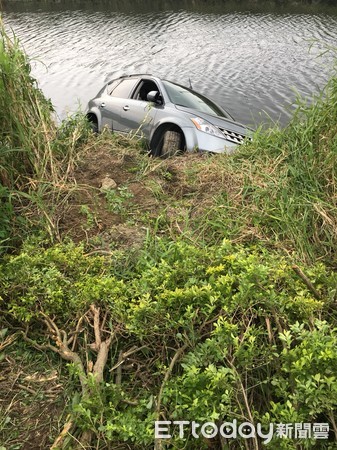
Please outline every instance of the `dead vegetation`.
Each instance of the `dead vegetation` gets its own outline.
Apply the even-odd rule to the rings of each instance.
[[[62,423],[66,403],[65,394],[68,384],[67,376],[65,377],[56,361],[51,361],[47,355],[43,354],[39,357],[23,348],[17,345],[15,350],[8,349],[0,364],[0,389],[1,393],[0,404],[0,444],[6,448],[25,450],[49,448]]]

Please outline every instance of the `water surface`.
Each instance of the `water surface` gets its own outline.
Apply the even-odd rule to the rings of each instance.
[[[266,114],[274,121],[280,120],[282,125],[287,122],[297,92],[310,97],[324,86],[331,72],[332,58],[328,56],[318,57],[327,45],[337,46],[337,16],[333,14],[296,12],[282,9],[266,12],[237,11],[235,7],[221,6],[221,2],[207,4],[201,0],[189,2],[113,1],[107,2],[75,2],[48,4],[34,2],[6,5],[4,13],[5,24],[15,31],[26,51],[33,59],[33,73],[46,95],[50,97],[60,117],[85,105],[89,98],[95,95],[103,83],[110,79],[124,74],[137,73],[149,73],[188,85],[190,80],[194,88],[209,96],[230,111],[234,117],[245,123],[255,125],[266,120]]]

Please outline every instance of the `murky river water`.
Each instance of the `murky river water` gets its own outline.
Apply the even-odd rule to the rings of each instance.
[[[265,113],[273,120],[281,120],[282,125],[287,122],[296,91],[305,96],[310,96],[324,86],[332,69],[332,58],[327,56],[318,57],[326,45],[337,46],[337,15],[322,13],[295,13],[282,10],[265,13],[223,9],[220,5],[207,4],[201,0],[192,1],[193,8],[185,8],[186,2],[113,1],[101,3],[77,1],[67,6],[63,3],[46,7],[40,2],[6,6],[4,13],[5,24],[13,28],[27,52],[33,59],[33,73],[46,95],[51,98],[59,116],[64,117],[67,112],[76,110],[80,103],[83,107],[89,98],[95,95],[104,82],[114,77],[127,73],[150,73],[187,85],[190,79],[194,88],[211,97],[244,123],[253,125],[266,120]],[[204,6],[198,8],[198,2]]]

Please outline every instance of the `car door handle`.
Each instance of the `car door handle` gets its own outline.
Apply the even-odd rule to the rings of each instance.
[[[105,107],[105,103],[103,103],[105,102],[101,103],[100,107],[103,108]]]
[[[124,111],[127,111],[131,108],[127,105],[125,105],[123,108]]]

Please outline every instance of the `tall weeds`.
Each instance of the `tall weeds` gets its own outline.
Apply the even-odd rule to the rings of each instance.
[[[313,258],[319,256],[327,258],[333,257],[336,264],[337,232],[337,179],[336,175],[337,159],[337,78],[333,77],[329,82],[324,92],[308,106],[303,102],[299,102],[296,114],[288,127],[281,133],[271,140],[271,145],[278,150],[269,149],[271,156],[281,157],[283,161],[275,173],[274,194],[266,203],[266,213],[271,217],[271,221],[274,225],[279,224],[278,228],[281,237],[290,237],[302,253],[306,253]],[[277,219],[273,219],[272,207],[276,212]]]
[[[322,93],[309,104],[299,97],[296,111],[292,120],[285,129],[274,128],[268,131],[261,131],[256,134],[254,141],[229,158],[218,158],[220,171],[239,174],[241,182],[238,192],[224,203],[222,192],[218,196],[217,204],[207,216],[205,230],[226,235],[231,238],[241,238],[245,235],[253,235],[258,238],[297,252],[304,260],[311,261],[320,258],[337,267],[337,177],[336,173],[337,161],[337,78],[333,76]]]
[[[53,108],[49,100],[45,98],[36,81],[31,75],[31,69],[28,58],[21,49],[17,37],[9,35],[0,16],[0,188],[3,187],[1,204],[9,210],[10,199],[14,199],[16,211],[24,215],[29,224],[33,223],[43,227],[52,235],[57,234],[57,219],[54,213],[58,210],[60,205],[67,197],[71,189],[67,182],[72,173],[78,150],[88,136],[89,127],[83,116],[78,115],[64,121],[59,128],[54,120]],[[0,213],[0,222],[8,222],[8,215],[3,207]]]
[[[53,120],[51,104],[45,98],[31,75],[30,65],[26,56],[19,47],[18,39],[14,36],[11,40],[5,29],[3,22],[0,17],[0,152],[0,181],[9,187],[22,184],[22,177],[32,177],[45,178],[56,177],[57,167],[51,144],[56,132],[56,126]]]

